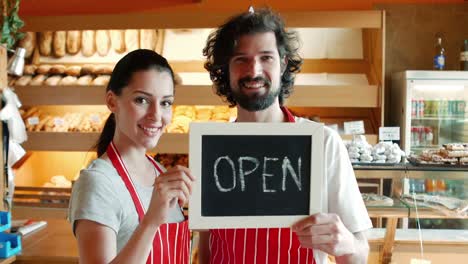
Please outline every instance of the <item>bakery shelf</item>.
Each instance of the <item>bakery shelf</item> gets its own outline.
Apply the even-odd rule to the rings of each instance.
[[[28,139],[22,146],[28,151],[90,151],[93,146],[96,142],[100,134],[96,132],[28,132]],[[188,134],[180,133],[164,133],[161,138],[156,148],[150,151],[157,153],[163,153],[186,154],[189,150],[189,138]],[[377,135],[365,135],[370,138],[376,138]],[[348,138],[348,136],[344,136],[344,140]]]
[[[294,93],[286,102],[287,106],[328,107],[350,107],[371,108],[379,106],[378,90],[377,86],[371,85],[350,85],[340,86],[318,85],[296,85]],[[16,86],[15,90],[22,103],[29,106],[34,105],[104,105],[105,86]],[[176,95],[175,105],[217,105],[224,103],[213,91],[211,85],[178,85],[175,89]]]

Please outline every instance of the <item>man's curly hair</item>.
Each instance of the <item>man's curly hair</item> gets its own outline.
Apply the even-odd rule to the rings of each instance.
[[[278,51],[281,59],[285,57],[287,61],[286,65],[281,65],[284,72],[281,78],[281,90],[279,96],[279,101],[282,106],[285,99],[293,92],[293,86],[295,78],[295,74],[300,71],[303,60],[298,54],[299,44],[299,40],[296,32],[292,31],[286,31],[283,21],[280,16],[269,9],[264,8],[256,10],[252,13],[246,12],[233,17],[209,35],[206,46],[203,50],[203,55],[207,57],[204,67],[209,71],[210,77],[214,84],[214,88],[217,94],[222,97],[233,106],[237,104],[233,96],[230,88],[229,71],[229,62],[232,56],[238,40],[241,36],[251,34],[269,32],[275,33]]]

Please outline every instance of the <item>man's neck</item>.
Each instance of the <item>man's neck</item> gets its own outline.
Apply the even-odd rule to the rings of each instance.
[[[284,122],[285,118],[284,114],[280,107],[279,102],[277,101],[267,108],[263,110],[259,111],[255,111],[251,112],[244,109],[237,105],[237,122]]]

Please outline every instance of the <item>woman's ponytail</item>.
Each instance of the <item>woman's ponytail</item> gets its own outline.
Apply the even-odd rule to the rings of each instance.
[[[114,136],[116,124],[114,113],[111,113],[106,121],[102,131],[98,140],[95,146],[95,148],[97,152],[97,156],[99,157],[106,153],[108,145],[110,144]]]

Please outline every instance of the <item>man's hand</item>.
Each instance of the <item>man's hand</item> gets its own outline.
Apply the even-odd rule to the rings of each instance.
[[[354,236],[344,225],[338,215],[334,214],[329,214],[319,213],[308,217],[300,221],[293,226],[292,229],[297,235],[302,247],[317,249],[334,256],[340,256],[354,254],[356,251],[356,240]]]

